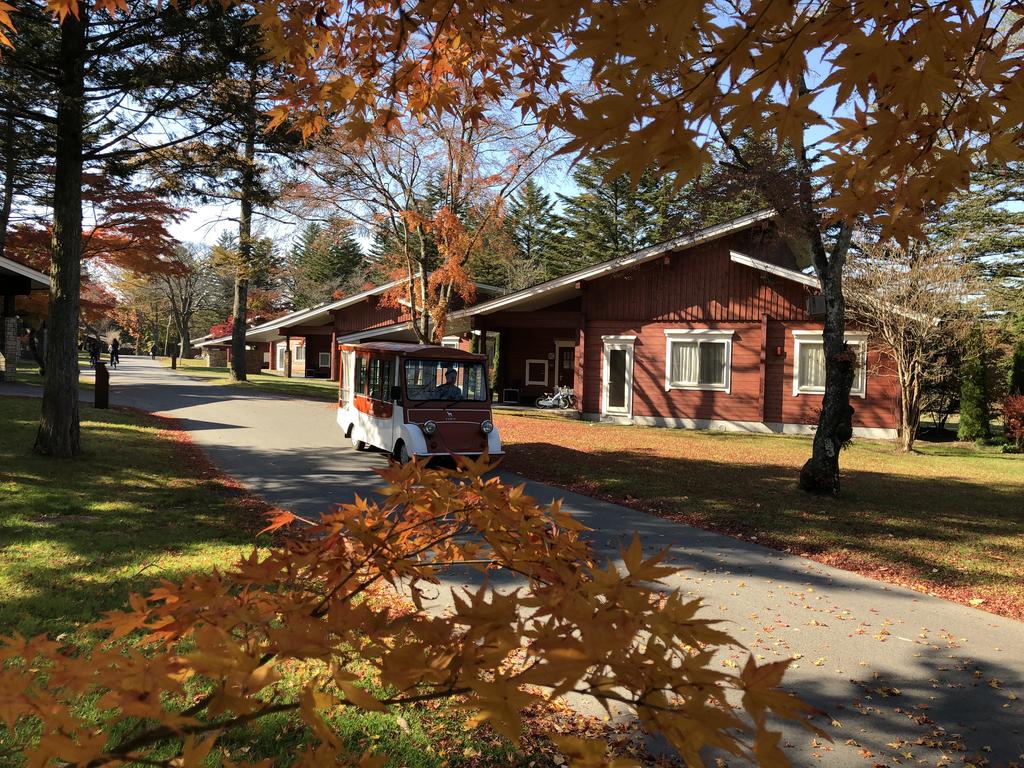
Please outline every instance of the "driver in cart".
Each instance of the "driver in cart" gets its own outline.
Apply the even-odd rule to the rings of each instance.
[[[456,383],[458,375],[457,369],[449,368],[445,373],[445,383],[441,385],[437,388],[437,397],[440,399],[456,401],[461,400],[463,396],[462,390]]]

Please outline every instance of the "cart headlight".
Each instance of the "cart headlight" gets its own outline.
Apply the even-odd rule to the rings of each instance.
[[[492,421],[488,420],[484,420],[479,427],[484,434],[488,434],[492,432],[494,428]]]
[[[437,431],[437,426],[435,422],[431,421],[426,421],[422,427],[423,432],[427,435],[432,435]]]

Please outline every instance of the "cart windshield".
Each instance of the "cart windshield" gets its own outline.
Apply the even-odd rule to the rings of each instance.
[[[484,366],[481,362],[474,362],[433,359],[407,359],[405,363],[405,373],[407,397],[413,401],[441,400],[446,402],[469,401],[483,402],[487,400]]]

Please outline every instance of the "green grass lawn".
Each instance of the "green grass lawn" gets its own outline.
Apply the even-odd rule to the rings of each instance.
[[[901,456],[889,442],[857,441],[842,454],[843,484],[841,499],[813,497],[795,487],[798,474],[812,447],[808,438],[691,431],[538,419],[525,415],[495,414],[507,455],[502,466],[527,476],[692,525],[756,540],[760,543],[1017,618],[1024,618],[1024,457],[961,443],[920,443],[918,452]]]
[[[0,632],[61,634],[126,601],[130,592],[143,590],[159,578],[175,578],[187,572],[221,565],[252,549],[258,519],[224,481],[190,463],[190,456],[161,430],[157,420],[121,411],[101,411],[81,406],[83,457],[72,461],[56,461],[30,453],[38,422],[39,400],[0,397],[0,542],[0,595]]]
[[[338,383],[322,379],[290,378],[270,373],[248,374],[246,383],[234,383],[230,381],[228,367],[208,367],[204,359],[179,359],[177,363],[178,369],[184,374],[206,380],[213,384],[255,388],[260,391],[318,400],[336,401],[338,394]],[[168,358],[162,358],[162,362],[169,367],[170,363]]]
[[[161,578],[176,579],[189,572],[226,566],[253,548],[256,530],[263,524],[262,507],[210,468],[191,444],[180,442],[154,418],[124,411],[81,408],[83,455],[75,460],[53,460],[31,454],[39,412],[38,399],[0,398],[0,635],[44,633],[83,648],[90,640],[80,628],[106,611],[125,606],[130,592],[145,592]],[[466,729],[467,713],[448,702],[435,702],[382,713],[361,713],[345,707],[332,716],[338,730],[357,753],[370,747],[387,756],[389,767],[440,768],[444,766],[553,765],[559,759],[551,743],[534,735],[519,752],[488,728]],[[227,737],[223,743],[234,760],[271,758],[274,764],[287,765],[311,737],[296,715],[269,717]],[[8,733],[0,723],[0,766],[21,766],[19,745],[29,738],[29,725]],[[535,718],[534,733],[551,724],[561,729],[571,729],[575,720],[545,710]]]
[[[38,365],[33,361],[22,358],[18,360],[18,365],[16,383],[37,386],[43,386],[43,376],[40,374]],[[90,376],[80,375],[79,386],[90,388],[94,386],[94,379]],[[89,366],[89,360],[87,355],[79,353],[79,360],[80,373],[84,373]]]

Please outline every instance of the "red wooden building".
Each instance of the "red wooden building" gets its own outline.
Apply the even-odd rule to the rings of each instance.
[[[390,282],[318,306],[294,312],[250,328],[246,334],[247,346],[262,352],[262,368],[290,377],[338,378],[338,344],[376,339],[413,340],[414,334],[406,312],[384,302],[383,294],[396,286],[398,282]],[[197,348],[228,349],[227,360],[230,361],[230,336],[210,339],[197,344]],[[497,295],[498,289],[477,283],[478,296],[488,297]]]
[[[800,271],[794,253],[779,233],[771,212],[762,212],[645,249],[518,292],[487,301],[453,315],[448,327],[486,336],[500,333],[498,381],[501,397],[526,401],[559,385],[574,388],[583,418],[662,426],[808,434],[816,422],[825,380],[820,320],[809,312],[820,289],[816,278]],[[853,391],[855,435],[867,437],[892,437],[897,423],[898,385],[874,339],[850,330],[846,339],[863,356]]]

